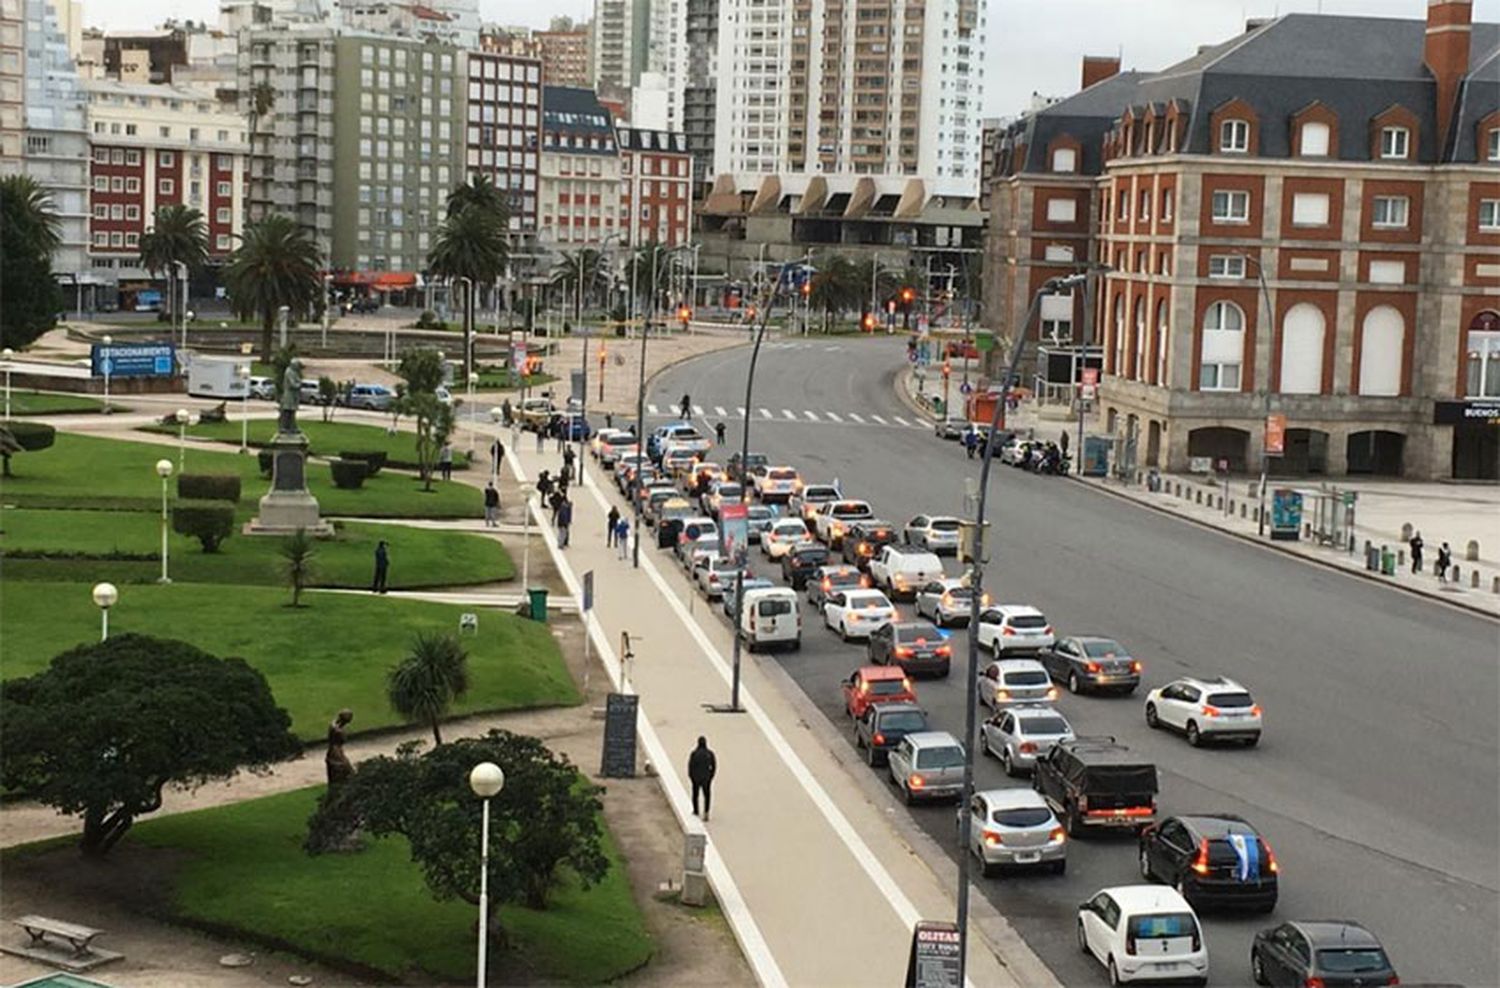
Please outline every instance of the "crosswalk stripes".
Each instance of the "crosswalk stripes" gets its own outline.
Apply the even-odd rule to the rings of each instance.
[[[647,409],[648,413],[654,416],[659,414],[659,410],[657,405],[653,404],[648,404]]]
[[[784,417],[788,420],[796,420],[796,416],[795,412],[789,409],[782,409]]]
[[[832,412],[825,412],[825,414],[831,422],[837,423],[841,421],[838,415]]]
[[[769,419],[773,418],[771,411],[769,409],[762,408],[760,411],[764,419]]]
[[[746,411],[745,407],[741,406],[737,406],[737,412],[738,416],[742,419],[746,417]]]
[[[715,414],[722,417],[727,415],[726,409],[722,406],[715,406]]]
[[[910,427],[910,423],[902,417],[896,416],[892,418],[894,418],[895,423],[904,427]]]
[[[817,415],[813,411],[808,410],[803,412],[809,421],[818,421]]]
[[[847,413],[850,420],[856,423],[863,424],[863,419],[858,414],[854,413]]]
[[[700,416],[705,414],[703,406],[699,405],[693,405],[692,408],[695,415]]]
[[[887,424],[885,419],[878,415],[871,414],[870,418],[874,421],[882,425]]]

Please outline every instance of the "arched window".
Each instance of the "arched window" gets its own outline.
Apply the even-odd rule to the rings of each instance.
[[[1324,343],[1326,323],[1320,308],[1308,303],[1299,303],[1291,308],[1283,318],[1280,360],[1280,392],[1286,394],[1317,394],[1322,392]]]
[[[1162,386],[1168,386],[1167,363],[1167,343],[1169,332],[1168,307],[1165,300],[1160,300],[1157,305],[1156,312],[1156,372],[1155,383]]]
[[[1125,334],[1125,303],[1123,293],[1115,297],[1113,317],[1113,361],[1112,372],[1117,376],[1124,376]]]
[[[1391,306],[1383,305],[1374,308],[1364,317],[1361,330],[1359,380],[1359,394],[1374,396],[1397,396],[1400,392],[1403,344],[1404,340],[1404,319],[1398,310]]]
[[[1203,317],[1199,389],[1206,391],[1236,391],[1240,389],[1243,357],[1245,319],[1242,310],[1232,302],[1220,301],[1209,306]]]
[[[1300,155],[1304,157],[1327,157],[1330,152],[1331,129],[1328,124],[1320,121],[1309,121],[1301,125],[1300,132]]]
[[[1147,379],[1147,341],[1148,327],[1146,321],[1146,301],[1144,297],[1138,297],[1135,304],[1133,329],[1134,335],[1134,362],[1133,375],[1136,380],[1143,381]]]

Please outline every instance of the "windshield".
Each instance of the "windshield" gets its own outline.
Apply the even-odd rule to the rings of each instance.
[[[1041,826],[1047,824],[1052,818],[1051,812],[1046,807],[1025,807],[996,810],[992,816],[993,822],[1006,826],[1019,828]]]
[[[736,497],[743,495],[743,488],[738,484],[721,484],[716,489],[716,494],[721,497]]]
[[[799,565],[810,566],[822,565],[828,558],[827,550],[822,548],[806,549],[797,550],[794,554],[794,559]]]
[[[771,509],[767,507],[757,505],[753,505],[748,508],[747,517],[753,521],[762,521],[767,520],[773,517],[773,513]]]
[[[1252,707],[1253,703],[1252,699],[1248,693],[1240,692],[1210,694],[1205,701],[1211,706],[1231,709]]]
[[[917,754],[916,767],[920,769],[940,769],[961,767],[964,763],[963,749],[957,745],[947,746],[920,749]]]
[[[883,731],[892,731],[915,732],[924,730],[928,727],[925,715],[918,711],[906,710],[893,712],[880,717],[878,721],[879,729]]]
[[[779,536],[807,535],[807,530],[802,522],[795,520],[791,520],[777,523],[772,530]]]
[[[854,587],[862,584],[862,575],[855,569],[854,571],[842,571],[830,574],[826,577],[831,587]]]
[[[830,486],[813,486],[804,488],[801,499],[806,502],[826,501],[835,499],[838,495],[837,490]]]
[[[1017,615],[1010,618],[1009,623],[1012,628],[1039,630],[1045,628],[1047,623],[1044,617],[1037,615]]]
[[[603,441],[608,445],[619,446],[634,445],[635,441],[634,436],[629,433],[625,434],[608,437]]]
[[[1383,970],[1389,967],[1388,960],[1380,948],[1345,948],[1321,949],[1317,951],[1318,969],[1327,973],[1353,973]]]
[[[939,531],[957,531],[961,528],[959,521],[955,519],[936,519],[931,522],[930,528]]]
[[[1128,653],[1122,646],[1111,640],[1096,640],[1083,642],[1084,652],[1091,658],[1127,657]]]
[[[1026,670],[1024,671],[1008,672],[1004,674],[1004,681],[1007,685],[1020,686],[1035,686],[1046,685],[1049,681],[1048,673],[1040,670]]]
[[[1066,734],[1069,730],[1069,726],[1065,720],[1059,717],[1030,717],[1017,720],[1024,734],[1033,735],[1057,735]]]
[[[1166,913],[1130,917],[1130,934],[1138,939],[1148,939],[1186,937],[1194,935],[1198,927],[1191,913]]]
[[[897,679],[882,679],[869,682],[869,693],[880,696],[887,696],[905,693],[906,687],[904,681]]]
[[[876,593],[874,594],[851,594],[847,599],[847,605],[852,608],[864,608],[889,607],[890,603],[882,594]]]

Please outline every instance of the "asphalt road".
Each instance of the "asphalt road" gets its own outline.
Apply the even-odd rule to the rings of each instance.
[[[1496,624],[1193,526],[1058,478],[1033,476],[996,463],[991,489],[992,554],[986,582],[998,601],[1033,603],[1064,633],[1113,635],[1145,662],[1144,688],[1133,698],[1064,697],[1059,706],[1080,734],[1112,734],[1159,765],[1161,813],[1232,811],[1252,821],[1275,848],[1282,870],[1280,905],[1272,916],[1204,916],[1214,985],[1248,984],[1248,949],[1255,930],[1284,919],[1344,917],[1361,920],[1382,937],[1406,983],[1441,981],[1477,987],[1500,985],[1495,932],[1500,926],[1500,742],[1497,738],[1500,632]],[[761,353],[755,402],[773,415],[752,414],[751,448],[798,467],[807,481],[839,480],[847,495],[869,499],[879,515],[899,524],[919,512],[962,513],[963,477],[978,475],[978,464],[927,430],[871,422],[916,418],[894,395],[893,378],[905,356],[900,338],[787,342]],[[1066,985],[1103,984],[1103,970],[1075,949],[1075,906],[1101,887],[1138,882],[1132,838],[1077,839],[1066,876],[1013,876],[975,881]],[[1266,732],[1259,748],[1192,749],[1180,738],[1145,728],[1141,700],[1146,689],[1185,673],[1232,676],[1247,685],[1266,710]],[[727,408],[731,449],[738,449],[748,349],[702,357],[659,376],[647,400],[666,411],[686,392],[709,413],[699,421],[710,433],[717,405]],[[837,682],[863,660],[864,646],[843,645],[805,608],[805,647],[778,659],[837,728],[850,737]],[[938,727],[963,733],[963,677],[957,669],[949,679],[919,681],[917,693]],[[912,818],[955,853],[954,806],[913,807]],[[980,760],[979,788],[1029,784],[1006,778],[993,759]],[[957,656],[968,646],[961,630],[953,638]]]

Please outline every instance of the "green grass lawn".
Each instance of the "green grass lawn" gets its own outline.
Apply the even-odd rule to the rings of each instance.
[[[488,368],[481,371],[477,387],[482,390],[514,391],[523,387],[535,387],[550,384],[557,380],[556,376],[546,373],[541,373],[525,376],[524,385],[514,384],[508,371],[492,368]]]
[[[151,582],[159,576],[160,518],[156,512],[72,511],[53,509],[12,509],[0,513],[0,553],[30,557],[7,560],[7,578],[52,581],[97,578],[119,583]],[[392,590],[476,584],[513,579],[516,570],[504,547],[494,539],[464,533],[371,523],[339,523],[337,537],[319,541],[315,586],[364,588],[370,582],[375,544],[382,539],[390,543],[391,561],[389,584]],[[170,572],[177,581],[284,586],[278,537],[232,534],[214,554],[203,553],[198,540],[172,532],[168,534]]]
[[[372,841],[362,852],[308,857],[301,849],[306,823],[323,788],[313,787],[217,808],[144,821],[134,827],[117,853],[129,853],[131,842],[184,853],[183,863],[167,875],[166,908],[174,918],[229,930],[321,960],[376,969],[395,979],[416,978],[458,983],[474,979],[476,909],[460,900],[438,901],[432,897],[402,837]],[[548,983],[597,984],[607,982],[648,962],[655,948],[633,899],[619,850],[606,828],[604,845],[612,867],[602,882],[585,891],[569,877],[543,912],[506,904],[498,909],[512,949],[490,949],[491,980],[497,984]]]
[[[343,451],[385,451],[391,465],[404,464],[415,470],[417,462],[416,433],[404,431],[389,434],[384,427],[341,421],[323,422],[318,412],[312,411],[299,416],[298,426],[308,438],[310,455],[332,457]],[[192,425],[187,435],[238,446],[241,439],[242,427],[237,407],[230,410],[230,421]],[[254,419],[248,425],[248,444],[254,448],[269,444],[276,432],[276,421],[272,419]],[[454,435],[455,468],[464,468],[467,463],[467,436]],[[142,431],[178,436],[178,428],[174,426],[152,425],[141,427]],[[254,407],[263,411],[267,403],[257,402]],[[460,414],[460,425],[466,423],[468,417]]]
[[[110,614],[110,633],[130,631],[185,640],[215,655],[242,657],[265,674],[279,703],[291,713],[294,731],[306,741],[321,738],[333,713],[346,705],[356,712],[355,730],[362,731],[400,725],[384,697],[386,671],[404,656],[413,634],[419,631],[456,631],[462,607],[356,594],[306,593],[303,608],[290,609],[288,591],[266,587],[176,583],[124,586]],[[486,611],[480,615],[479,633],[462,639],[470,655],[471,689],[453,713],[576,704],[581,700],[547,626],[505,613]],[[82,583],[53,583],[7,580],[0,596],[0,665],[6,678],[24,677],[45,668],[54,656],[71,647],[97,640],[101,618],[90,597],[91,580],[109,577],[107,569]],[[392,573],[400,565],[398,553],[393,560]]]
[[[44,451],[17,454],[12,459],[13,477],[5,479],[0,500],[7,506],[80,508],[93,507],[159,510],[161,484],[153,465],[162,458],[177,462],[175,447],[59,433],[54,446]],[[325,516],[462,518],[482,516],[482,491],[466,484],[434,482],[432,492],[423,491],[421,483],[411,475],[385,470],[355,491],[334,488],[327,464],[313,462],[307,468],[309,488],[317,498]],[[257,501],[269,488],[269,481],[261,476],[256,456],[189,448],[185,465],[189,473],[239,473],[242,478],[242,508],[252,512]]]
[[[21,416],[101,412],[104,406],[102,401],[85,395],[55,394],[14,390],[9,398],[12,415]],[[117,401],[112,400],[111,405],[118,411],[122,409]]]

